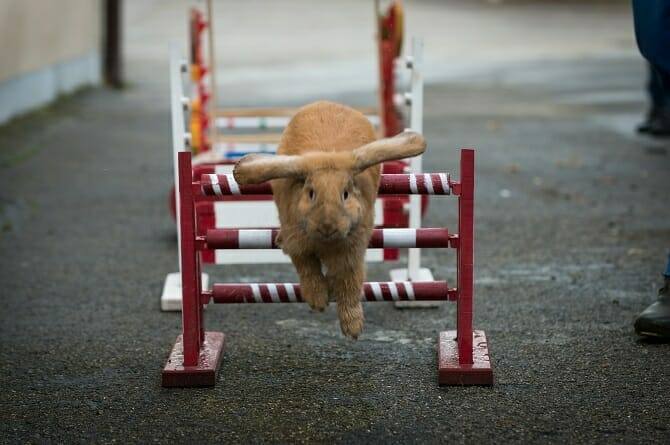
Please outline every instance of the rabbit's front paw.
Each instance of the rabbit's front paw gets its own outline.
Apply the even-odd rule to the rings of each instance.
[[[341,331],[346,336],[356,340],[362,332],[364,324],[364,319],[363,308],[359,301],[358,303],[350,307],[344,304],[338,304],[338,315],[340,322]]]
[[[309,305],[312,310],[323,312],[327,306],[329,302],[327,286],[324,283],[313,283],[300,285],[303,298]]]

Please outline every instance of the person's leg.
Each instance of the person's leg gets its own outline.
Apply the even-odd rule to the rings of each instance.
[[[648,114],[643,122],[637,127],[637,131],[641,133],[648,133],[651,131],[653,123],[659,114],[660,110],[665,106],[666,100],[660,78],[651,64],[647,64],[648,68],[648,72],[647,91],[651,102]]]
[[[668,105],[666,96],[667,94],[664,90],[660,75],[654,69],[651,65],[647,65],[649,66],[649,79],[648,86],[649,92],[652,102],[652,108],[659,109],[663,109]]]
[[[635,321],[635,330],[638,335],[668,339],[670,339],[670,252],[664,274],[664,285],[659,291],[659,296],[658,300],[647,308],[639,315]]]
[[[670,85],[664,85],[663,80],[660,75],[656,70],[652,69],[649,93],[652,97],[654,112],[654,116],[650,119],[648,132],[653,136],[664,137],[670,136]]]
[[[670,1],[664,0],[633,0],[632,3],[636,38],[640,51],[654,69],[649,87],[649,92],[652,97],[652,108],[656,108],[645,123],[639,127],[639,131],[646,132],[655,137],[670,137],[670,104],[667,100],[670,96]]]

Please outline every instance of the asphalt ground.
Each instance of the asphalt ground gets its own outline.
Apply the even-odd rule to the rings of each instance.
[[[668,442],[670,353],[668,344],[641,342],[631,328],[635,315],[654,300],[670,238],[668,202],[670,145],[635,136],[631,129],[643,111],[643,64],[633,58],[604,58],[515,65],[466,79],[427,86],[425,131],[429,144],[424,163],[426,170],[457,172],[458,147],[477,147],[476,244],[476,327],[487,333],[496,381],[493,387],[437,387],[435,341],[440,330],[455,328],[455,306],[448,305],[436,310],[398,311],[389,304],[365,304],[366,329],[357,343],[342,338],[332,306],[323,314],[310,313],[305,305],[211,305],[206,311],[206,326],[227,333],[225,354],[216,388],[161,389],[160,372],[180,327],[180,316],[159,311],[159,297],[165,273],[176,270],[175,231],[166,206],[171,178],[168,101],[155,99],[139,84],[121,92],[91,89],[0,129],[2,228],[0,239],[0,275],[3,308],[0,312],[0,438],[3,443],[213,442],[462,443]],[[293,281],[296,276],[289,266],[234,267],[208,269],[215,281]],[[424,225],[455,227],[455,200],[433,199]],[[455,279],[453,251],[424,250],[424,260],[438,278]],[[340,95],[342,102],[358,104],[375,101],[372,93]],[[369,266],[370,279],[385,280],[391,264]]]

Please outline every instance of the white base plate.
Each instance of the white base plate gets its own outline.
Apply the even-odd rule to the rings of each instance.
[[[182,297],[181,274],[177,272],[178,273],[171,273],[167,275],[161,297],[161,311],[181,311],[182,307]],[[207,273],[202,273],[201,280],[202,288],[207,289],[208,287],[209,277]]]
[[[421,308],[439,308],[444,303],[441,301],[397,301],[393,303],[395,307],[400,309]],[[408,269],[394,269],[390,271],[390,277],[391,281],[395,282],[408,281]],[[418,275],[413,281],[434,281],[433,275],[429,268],[419,268]]]

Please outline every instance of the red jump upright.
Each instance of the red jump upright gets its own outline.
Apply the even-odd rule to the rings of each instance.
[[[209,229],[202,233],[197,230],[196,202],[217,195],[272,194],[269,184],[254,186],[241,186],[229,175],[203,174],[198,182],[192,179],[191,153],[181,151],[178,155],[178,191],[182,286],[182,333],[178,338],[162,374],[162,386],[214,386],[223,350],[224,336],[222,332],[208,332],[204,331],[203,306],[209,303],[296,303],[302,301],[299,285],[291,283],[270,283],[214,284],[211,290],[203,289],[200,280],[200,252],[210,249],[275,249],[276,229]],[[445,173],[382,175],[378,194],[456,195],[458,199],[458,233],[451,233],[445,228],[401,229],[375,229],[369,248],[454,248],[457,254],[457,287],[451,289],[446,281],[414,282],[366,282],[361,299],[368,301],[433,301],[438,300],[455,301],[457,305],[457,330],[441,332],[438,341],[438,384],[461,385],[489,385],[494,383],[486,338],[482,331],[473,331],[474,263],[474,149],[461,149],[460,182],[455,182]]]

